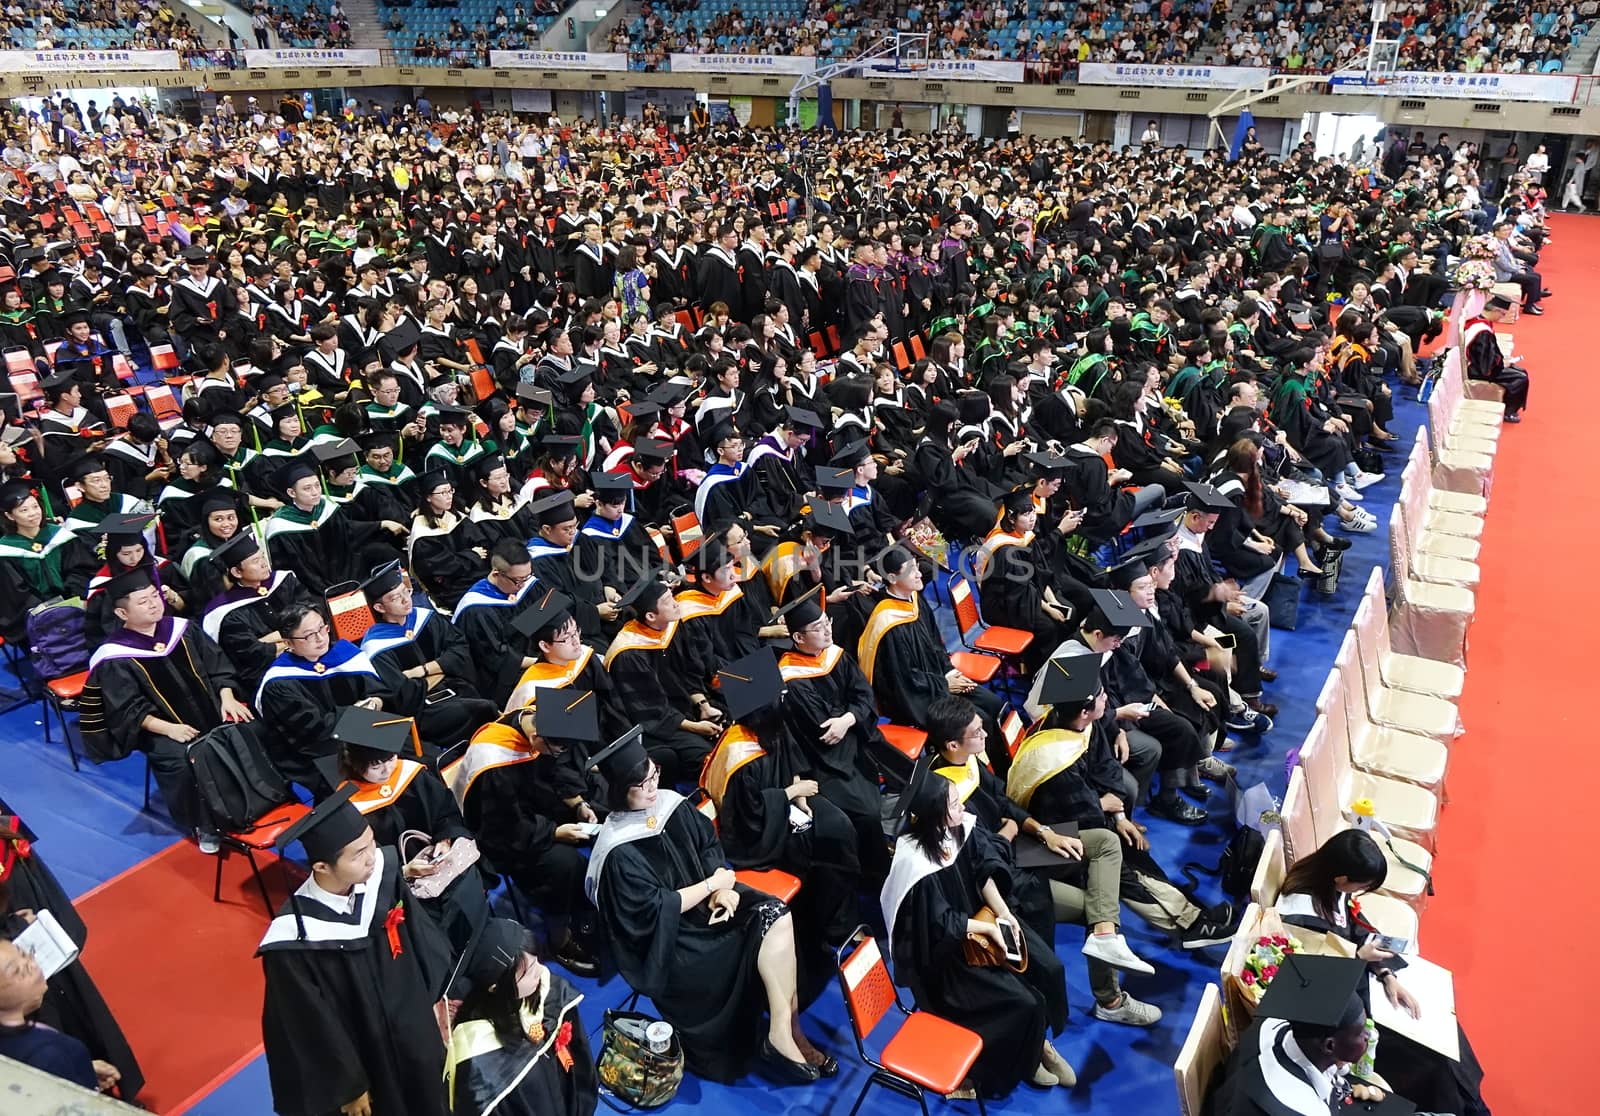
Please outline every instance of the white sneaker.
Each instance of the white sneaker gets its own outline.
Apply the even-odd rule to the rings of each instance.
[[[208,855],[218,855],[221,850],[221,843],[217,833],[197,832],[197,839],[198,846],[201,852]]]
[[[1074,1069],[1066,1060],[1050,1043],[1046,1042],[1043,1046],[1040,1069],[1054,1076],[1061,1087],[1072,1088],[1077,1084],[1077,1076]]]
[[[1095,1017],[1100,1020],[1144,1027],[1152,1026],[1162,1018],[1162,1012],[1158,1007],[1139,1001],[1124,990],[1119,1004],[1112,1009],[1096,1003],[1094,1010]]]
[[[1376,530],[1378,523],[1375,518],[1359,513],[1343,523],[1343,529],[1348,532],[1357,533],[1370,533]]]
[[[1382,473],[1370,473],[1362,471],[1358,473],[1357,477],[1354,483],[1357,490],[1363,490],[1386,479],[1386,474]]]
[[[1348,483],[1342,482],[1336,486],[1335,490],[1340,497],[1351,503],[1360,503],[1364,501],[1364,497],[1360,495],[1356,488]]]
[[[1109,934],[1090,934],[1086,936],[1082,951],[1083,955],[1123,970],[1151,975],[1155,972],[1152,966],[1138,957],[1127,944],[1124,936],[1119,933]]]

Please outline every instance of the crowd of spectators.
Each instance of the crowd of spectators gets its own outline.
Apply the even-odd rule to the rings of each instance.
[[[60,0],[24,3],[19,0],[10,0],[0,20],[11,48],[39,50],[62,49],[201,49],[204,40],[185,14],[175,12],[166,0],[152,6],[132,0],[81,0],[71,3]]]
[[[487,51],[539,49],[542,34],[564,7],[558,0],[533,0],[532,4],[519,1],[509,7],[489,0],[459,4],[449,0],[414,0],[423,11],[414,11],[410,0],[404,5],[392,4],[384,27],[395,49],[409,53],[411,60],[423,63],[435,61],[453,64],[487,64]],[[447,9],[447,25],[434,15],[444,16]]]
[[[274,46],[287,48],[318,49],[348,48],[354,45],[349,21],[339,0],[332,0],[328,6],[309,0],[298,14],[287,4],[272,5],[268,0],[256,0],[251,7],[251,26],[256,48],[265,49]]]

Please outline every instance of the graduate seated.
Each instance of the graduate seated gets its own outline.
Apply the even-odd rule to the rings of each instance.
[[[838,1073],[838,1061],[815,1047],[801,1029],[796,987],[796,942],[791,913],[782,901],[737,883],[710,821],[676,792],[661,786],[661,771],[640,743],[640,730],[635,729],[595,756],[607,784],[608,814],[590,859],[585,886],[599,913],[601,932],[628,985],[649,998],[682,1041],[688,1070],[712,1081],[731,1082],[744,1074],[756,1058],[764,1075],[777,1084],[808,1084]]]
[[[448,995],[459,1000],[446,1053],[445,1078],[451,1116],[489,1116],[490,1112],[553,1116],[592,1116],[598,1102],[598,1080],[585,1026],[577,1009],[582,997],[568,982],[540,962],[532,935],[517,922],[500,918],[488,920],[466,950]]]

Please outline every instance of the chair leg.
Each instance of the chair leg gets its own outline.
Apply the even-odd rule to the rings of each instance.
[[[260,892],[269,920],[273,917],[275,912],[272,906],[271,899],[259,866],[255,859],[252,851],[246,847],[245,852],[256,884]]]
[[[59,703],[51,703],[63,733],[63,738],[69,753],[69,757],[74,771],[78,772],[80,768],[80,761],[72,740],[71,731],[66,719],[65,711]]]
[[[145,754],[145,761],[146,759],[144,774],[143,798],[142,809],[145,812],[149,812],[152,780],[153,777],[148,754]]]
[[[864,1085],[856,1100],[854,1105],[850,1111],[849,1116],[856,1116],[862,1105],[869,1090],[875,1082],[875,1075],[870,1075],[867,1081]]]
[[[216,869],[214,877],[214,884],[213,903],[220,902],[220,891],[224,862],[229,855],[230,849],[226,844],[220,848],[216,857]]]
[[[976,1099],[980,1116],[986,1116],[986,1109],[983,1097],[981,1092],[977,1092]]]
[[[917,1087],[915,1091],[916,1098],[924,1116],[929,1116],[925,1092],[921,1087]]]

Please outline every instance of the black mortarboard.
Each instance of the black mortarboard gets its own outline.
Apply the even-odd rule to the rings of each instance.
[[[373,568],[368,579],[360,584],[368,604],[372,604],[399,587],[403,581],[403,573],[399,560],[398,559]]]
[[[756,711],[770,707],[782,697],[783,681],[773,649],[764,647],[731,663],[725,663],[717,669],[713,683],[723,695],[730,717],[736,721]]]
[[[104,458],[97,454],[87,454],[79,457],[72,462],[68,471],[69,478],[73,480],[81,480],[82,478],[97,472],[106,471],[107,466]]]
[[[791,632],[804,628],[814,623],[824,615],[822,600],[822,587],[820,583],[788,603],[776,613],[776,618],[782,619]]]
[[[1142,540],[1129,550],[1124,557],[1124,561],[1143,560],[1147,565],[1158,564],[1171,554],[1170,542],[1174,533],[1169,530],[1164,530]]]
[[[417,486],[417,493],[421,496],[426,496],[441,486],[454,483],[449,471],[442,467],[426,470],[418,475]]]
[[[1256,1012],[1258,1016],[1319,1027],[1337,1028],[1345,1017],[1368,971],[1366,963],[1357,958],[1294,953],[1285,958],[1268,987]]]
[[[74,325],[91,323],[91,313],[85,309],[71,311],[63,316],[60,323],[62,327],[70,327]]]
[[[112,578],[106,583],[105,590],[108,599],[114,603],[131,594],[154,585],[150,566],[142,564]]]
[[[437,421],[439,425],[451,424],[470,428],[473,424],[472,412],[465,408],[453,405],[443,405],[438,408],[437,415]]]
[[[237,496],[235,490],[227,486],[217,485],[205,491],[197,497],[198,514],[203,526],[206,517],[214,512],[224,510],[238,510]]]
[[[239,566],[242,562],[260,550],[260,544],[252,530],[241,529],[234,536],[211,552],[210,558],[222,569],[227,570]]]
[[[598,700],[592,691],[575,689],[542,687],[537,690],[531,708],[533,731],[540,737],[591,743],[600,740]]]
[[[694,566],[703,573],[710,573],[720,569],[735,561],[722,535],[718,534],[706,537],[694,556]]]
[[[388,754],[399,755],[414,748],[415,724],[412,718],[397,716],[391,713],[370,710],[357,706],[348,706],[339,711],[333,731],[333,739],[338,742]]]
[[[1149,568],[1144,557],[1132,557],[1109,570],[1107,576],[1111,587],[1116,590],[1127,591],[1135,581],[1148,575]]]
[[[846,512],[838,505],[817,501],[810,505],[806,518],[806,525],[813,533],[824,532],[838,539],[847,539],[854,536],[855,529]]]
[[[210,251],[203,246],[191,244],[182,251],[182,258],[187,263],[205,263],[210,261]]]
[[[894,809],[894,834],[897,836],[905,833],[911,821],[911,807],[916,797],[926,783],[931,771],[934,755],[933,751],[925,750],[915,761],[906,785],[902,791]]]
[[[106,516],[93,528],[93,532],[111,537],[142,538],[144,532],[156,518],[153,512],[129,514],[119,512]]]
[[[627,404],[628,421],[634,423],[643,423],[655,419],[660,412],[660,408],[656,403],[645,401],[637,401]]]
[[[515,393],[520,404],[530,408],[548,407],[553,405],[554,399],[550,391],[538,387],[530,383],[519,383]]]
[[[389,430],[364,432],[356,440],[363,452],[368,452],[384,448],[397,448],[398,431]]]
[[[648,757],[642,742],[643,726],[636,726],[592,756],[589,769],[599,771],[612,787],[620,787],[628,783],[629,778],[647,763]]]
[[[281,852],[298,840],[311,864],[336,861],[343,849],[357,840],[368,827],[366,819],[349,801],[357,789],[354,784],[346,784],[280,835],[276,845]]]
[[[1050,477],[1065,470],[1069,462],[1065,456],[1049,451],[1044,452],[1030,452],[1024,455],[1025,459],[1034,469],[1037,474],[1042,477]]]
[[[863,439],[848,444],[839,449],[829,461],[829,465],[834,468],[841,469],[848,468],[853,469],[865,463],[871,455],[867,440]]]
[[[675,383],[669,381],[656,386],[648,393],[647,398],[663,409],[667,409],[688,398],[692,390],[688,385]]]
[[[1125,592],[1110,590],[1091,590],[1094,604],[1083,624],[1086,629],[1125,635],[1133,629],[1150,625],[1150,619],[1144,611],[1134,606]]]
[[[551,457],[576,456],[582,444],[581,437],[566,435],[547,435],[542,439],[542,443]]]
[[[1511,301],[1503,296],[1499,295],[1493,295],[1485,302],[1484,309],[1494,309],[1503,311],[1507,311],[1511,309],[1512,305]]]
[[[818,414],[810,409],[789,405],[786,409],[785,425],[796,429],[805,428],[821,431],[824,427],[824,423]]]
[[[1001,497],[999,504],[1004,511],[1012,515],[1018,515],[1023,514],[1034,509],[1032,491],[1031,486],[1022,486],[1011,490]]]
[[[1043,667],[1043,679],[1040,686],[1039,701],[1044,704],[1087,702],[1099,693],[1102,687],[1099,676],[1101,657],[1093,653],[1049,658]]]
[[[1185,487],[1188,491],[1186,506],[1187,510],[1196,511],[1220,512],[1229,510],[1234,507],[1233,503],[1213,486],[1202,482],[1185,482]]]
[[[318,476],[317,470],[311,463],[300,457],[296,457],[278,471],[278,486],[280,490],[287,490],[299,481],[305,478]]]
[[[587,385],[591,379],[592,371],[590,367],[583,365],[579,365],[558,375],[557,380],[571,395],[581,394],[583,387]]]
[[[39,381],[39,385],[45,392],[64,390],[71,386],[75,380],[74,369],[70,365],[57,370]]]
[[[537,588],[525,595],[523,606],[512,619],[512,626],[523,635],[530,638],[537,633],[560,625],[565,617],[570,616],[573,604],[572,599],[556,590]]]
[[[899,573],[907,563],[915,561],[916,556],[910,549],[896,542],[879,552],[873,559],[873,564],[884,577],[891,577]]]
[[[20,481],[10,481],[0,486],[0,511],[9,512],[13,510],[33,494],[33,490],[27,483]]]
[[[837,469],[824,467],[817,470],[816,476],[818,491],[823,494],[834,493],[841,494],[849,492],[855,485],[855,472],[853,468],[843,468]]]
[[[619,608],[633,608],[641,612],[650,610],[659,602],[661,595],[670,589],[653,574],[640,579],[626,590],[617,602]]]
[[[703,434],[703,444],[709,450],[714,451],[723,442],[738,436],[739,432],[729,411],[719,410],[712,412]]]
[[[565,489],[535,501],[528,507],[540,526],[551,526],[575,520],[577,516],[573,494]]]
[[[355,440],[348,438],[340,438],[335,440],[328,440],[316,443],[312,448],[311,453],[318,461],[328,464],[343,459],[354,459],[361,449]]]
[[[487,918],[482,921],[474,932],[444,992],[451,999],[464,1000],[473,994],[491,989],[502,979],[516,980],[516,971],[527,937],[527,932],[520,922],[504,918]]]
[[[591,475],[590,482],[598,501],[605,503],[615,503],[625,501],[635,488],[634,480],[630,475],[619,473],[596,473]]]
[[[419,327],[407,318],[402,321],[391,330],[378,338],[379,354],[386,364],[392,361],[400,355],[416,347],[420,343],[421,333]]]
[[[496,470],[506,466],[506,459],[498,453],[492,453],[481,456],[471,464],[471,472],[476,480],[485,480]]]
[[[641,438],[634,445],[635,455],[641,458],[654,461],[667,461],[676,450],[675,444],[669,440],[653,438]]]
[[[1157,508],[1142,515],[1133,521],[1132,526],[1139,529],[1154,527],[1158,527],[1164,530],[1168,528],[1185,513],[1183,508]]]

